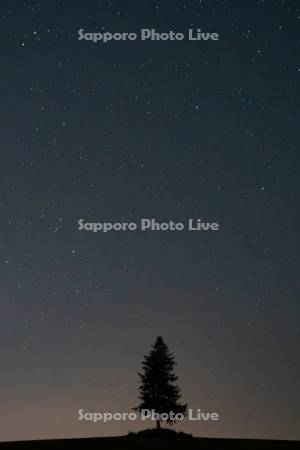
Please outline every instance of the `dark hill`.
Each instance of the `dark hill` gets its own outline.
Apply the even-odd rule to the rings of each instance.
[[[283,450],[296,449],[300,450],[300,441],[282,441],[260,440],[234,439],[196,438],[184,433],[177,433],[166,430],[159,432],[155,430],[146,430],[138,433],[129,433],[128,436],[101,438],[94,438],[45,440],[10,442],[0,443],[0,449],[17,450],[69,449],[80,449],[87,450],[91,449],[104,450],[162,450],[166,449],[183,450],[257,450]]]

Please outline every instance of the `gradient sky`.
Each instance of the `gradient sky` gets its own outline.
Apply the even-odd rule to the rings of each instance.
[[[0,240],[0,328],[1,388],[0,440],[116,435],[143,428],[143,423],[88,424],[77,421],[77,409],[104,411],[128,411],[137,404],[138,369],[157,335],[162,335],[175,355],[183,400],[192,408],[219,412],[221,421],[203,424],[186,422],[176,427],[200,436],[299,439],[299,250],[298,244],[299,144],[299,32],[300,6],[297,0],[256,1],[174,0],[31,1],[2,0],[0,8],[1,89]],[[180,221],[195,218],[221,223],[218,233],[164,233],[79,233],[77,221],[139,221],[141,217]],[[153,27],[160,31],[187,32],[188,27],[221,34],[219,42],[112,42],[107,44],[78,41],[78,30],[132,32]]]

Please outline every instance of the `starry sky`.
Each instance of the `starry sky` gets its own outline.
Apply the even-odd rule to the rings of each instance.
[[[32,1],[2,0],[0,8],[1,90],[0,239],[0,329],[1,385],[0,440],[119,435],[145,427],[142,422],[98,424],[78,422],[78,409],[102,411],[130,411],[137,403],[138,372],[143,358],[158,334],[163,336],[178,361],[177,372],[184,402],[191,408],[219,412],[221,421],[208,423],[185,422],[175,427],[198,436],[299,439],[299,259],[297,213],[299,146],[299,37],[300,6],[297,0],[202,0],[130,0]],[[158,232],[94,233],[78,232],[78,219],[92,222],[139,221],[141,217],[180,221],[195,217],[221,224],[219,232]],[[140,28],[184,32],[193,27],[220,34],[219,42],[167,41],[133,41],[96,43],[78,40],[78,29],[94,32],[139,32]]]

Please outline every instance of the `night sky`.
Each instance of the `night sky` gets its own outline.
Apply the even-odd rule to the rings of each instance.
[[[299,42],[300,6],[298,0],[206,0],[74,0],[32,1],[2,0],[0,8],[1,91],[0,240],[0,331],[1,385],[0,440],[118,435],[146,427],[142,422],[95,424],[78,422],[78,408],[90,411],[129,411],[137,405],[138,371],[156,336],[162,335],[176,358],[182,400],[192,408],[219,412],[221,421],[205,423],[185,422],[175,427],[198,436],[299,439],[300,366],[299,361],[299,251],[298,243],[299,145]],[[138,222],[142,218],[183,222],[192,217],[221,224],[218,232],[124,232],[96,233],[77,230],[80,217],[87,222]],[[139,32],[143,28],[187,33],[189,27],[220,35],[220,41],[150,41],[90,42],[78,39],[78,32]]]

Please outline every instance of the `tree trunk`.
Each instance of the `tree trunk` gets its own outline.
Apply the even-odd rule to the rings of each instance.
[[[160,424],[160,420],[157,420],[156,423],[156,429],[159,430],[161,429]]]

